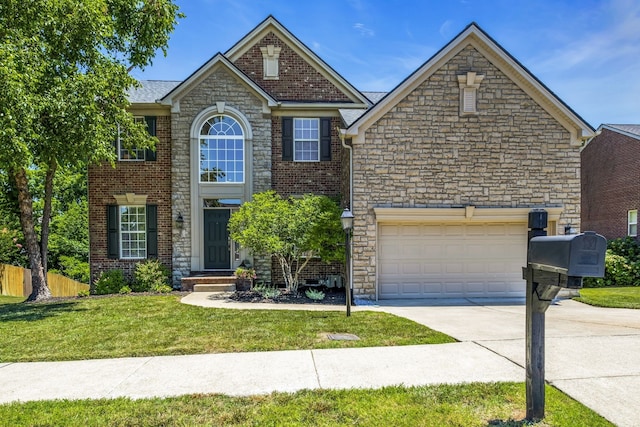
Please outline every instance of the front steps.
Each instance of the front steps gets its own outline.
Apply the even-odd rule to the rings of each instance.
[[[204,292],[232,292],[236,291],[236,277],[231,275],[227,276],[217,276],[200,275],[196,276],[185,277],[181,279],[181,288],[183,291]]]

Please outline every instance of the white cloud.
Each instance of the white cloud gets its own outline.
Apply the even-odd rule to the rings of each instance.
[[[365,26],[365,25],[361,23],[357,23],[353,25],[353,28],[357,30],[360,34],[361,36],[368,37],[373,37],[375,34],[374,30],[371,29]]]

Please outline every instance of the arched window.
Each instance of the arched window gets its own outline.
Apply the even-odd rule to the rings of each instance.
[[[200,130],[199,136],[200,156],[200,182],[235,183],[244,183],[244,133],[238,122],[229,116],[217,115],[205,121]]]

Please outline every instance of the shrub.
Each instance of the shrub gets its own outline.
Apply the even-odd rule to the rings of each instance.
[[[305,291],[305,295],[310,299],[316,301],[320,301],[324,299],[325,297],[325,293],[319,290],[311,289],[309,289]]]
[[[585,287],[629,286],[640,286],[640,261],[632,262],[624,256],[615,254],[612,249],[607,249],[605,257],[605,278],[588,278],[584,279],[583,283]]]
[[[79,297],[88,297],[90,295],[90,291],[88,290],[80,290],[77,295]]]
[[[90,270],[89,263],[69,256],[62,255],[59,259],[60,269],[60,274],[78,281],[84,283],[89,283],[90,279]]]
[[[259,285],[255,287],[254,286],[254,290],[259,293],[262,297],[268,299],[272,299],[276,298],[281,295],[281,291],[275,286]]]
[[[126,285],[121,288],[120,289],[118,293],[121,294],[128,294],[132,292],[132,289],[128,286]]]
[[[133,287],[133,290],[137,292],[145,292],[149,291],[154,292],[171,292],[171,287],[169,286],[170,272],[159,260],[155,259],[156,260],[147,260],[136,265],[134,275],[135,279]],[[165,290],[169,287],[169,291]]]
[[[615,239],[608,242],[608,248],[613,254],[621,256],[626,258],[629,263],[634,263],[640,261],[640,243],[632,237],[627,236],[626,238]]]
[[[94,293],[98,295],[110,294],[114,294],[119,292],[123,287],[127,285],[123,271],[119,269],[115,269],[102,272],[98,278],[94,283]]]

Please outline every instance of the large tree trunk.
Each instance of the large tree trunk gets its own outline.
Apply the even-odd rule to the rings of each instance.
[[[20,220],[24,236],[30,264],[32,279],[32,292],[27,299],[27,301],[38,301],[47,299],[51,297],[51,293],[46,282],[46,275],[42,263],[40,248],[34,226],[33,215],[33,205],[32,200],[28,186],[28,180],[25,169],[21,168],[14,175],[17,191],[18,189],[18,200],[20,211]]]
[[[51,214],[52,210],[53,182],[57,167],[57,163],[55,159],[51,159],[49,162],[48,168],[46,173],[44,193],[44,204],[41,229],[40,249],[43,269],[46,277],[48,269],[48,241],[49,235]]]

